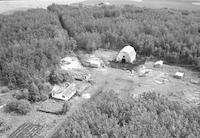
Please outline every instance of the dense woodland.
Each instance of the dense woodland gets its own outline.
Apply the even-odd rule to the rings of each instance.
[[[55,70],[58,68],[60,59],[68,54],[68,51],[81,49],[91,51],[102,48],[118,50],[127,45],[133,45],[138,55],[149,56],[156,58],[162,59],[170,63],[185,64],[200,67],[200,13],[167,9],[156,9],[138,8],[133,6],[115,7],[86,7],[82,6],[76,7],[71,6],[51,5],[47,10],[41,9],[35,9],[23,12],[17,12],[11,15],[0,15],[0,78],[2,83],[12,89],[19,89],[19,92],[13,95],[16,99],[21,100],[18,105],[10,103],[11,107],[7,106],[9,110],[13,109],[19,111],[21,111],[19,107],[25,103],[23,99],[34,102],[46,99],[49,91],[48,83],[58,83],[70,78],[66,74]],[[161,96],[156,95],[155,93],[145,94],[136,99],[129,98],[125,100],[119,98],[112,92],[101,94],[95,98],[67,120],[61,130],[56,133],[55,137],[128,137],[196,137],[200,135],[200,117],[199,109],[185,109],[178,103],[172,102]],[[29,111],[29,106],[23,106],[27,109],[25,112],[19,112],[24,114]]]
[[[170,62],[177,63],[192,64],[199,65],[200,47],[200,16],[199,12],[193,12],[172,10],[164,9],[156,10],[143,8],[139,8],[131,6],[117,7],[77,7],[59,6],[53,5],[48,8],[50,12],[51,11],[56,13],[59,17],[61,24],[65,30],[67,30],[68,34],[76,40],[79,48],[85,48],[89,50],[93,50],[100,47],[114,49],[114,50],[122,48],[124,45],[128,44],[134,46],[137,52],[142,55],[149,56],[154,56],[165,60]]]
[[[111,91],[109,92],[104,92],[93,98],[93,100],[82,106],[78,111],[73,114],[68,118],[60,129],[52,138],[115,138],[133,138],[131,137],[140,138],[169,138],[173,137],[182,138],[197,138],[200,134],[200,111],[198,108],[186,109],[182,107],[179,103],[170,101],[166,97],[159,95],[155,93],[145,93],[141,95],[137,98],[125,97],[125,100],[118,97],[115,92]]]

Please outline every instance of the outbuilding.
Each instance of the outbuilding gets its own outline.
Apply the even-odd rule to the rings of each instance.
[[[181,79],[184,77],[184,73],[182,72],[177,72],[174,74],[174,78]]]
[[[163,62],[164,61],[160,60],[156,62],[155,61],[154,66],[156,68],[158,68],[163,66]]]
[[[117,62],[128,63],[133,63],[136,59],[136,52],[134,48],[135,47],[133,47],[129,45],[127,46],[126,46],[122,49],[121,50],[117,56],[116,59]]]

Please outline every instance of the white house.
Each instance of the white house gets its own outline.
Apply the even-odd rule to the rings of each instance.
[[[65,83],[63,86],[55,85],[52,90],[51,95],[52,97],[58,99],[67,101],[72,98],[72,97],[76,92],[76,88],[74,83],[70,84],[71,83]]]
[[[132,46],[128,45],[129,46],[125,46],[119,53],[116,58],[117,63],[118,62],[122,62],[133,63],[136,59],[136,52],[134,48]]]

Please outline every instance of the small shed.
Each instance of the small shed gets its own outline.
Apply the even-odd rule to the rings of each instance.
[[[184,77],[184,73],[182,72],[177,72],[174,74],[174,78],[181,79]]]
[[[51,95],[53,98],[67,101],[72,98],[72,97],[76,92],[76,88],[74,83],[70,84],[71,83],[65,83],[63,86],[55,85],[52,90]]]
[[[125,62],[129,63],[133,63],[135,61],[136,57],[136,52],[134,48],[132,46],[128,45],[129,46],[125,46],[119,53],[116,58],[116,61],[119,62],[125,63]]]
[[[101,7],[106,6],[112,6],[112,4],[108,2],[101,2],[100,4],[99,2],[97,6]]]
[[[104,67],[104,64],[102,60],[94,55],[89,55],[89,57],[87,61],[86,61],[89,65],[87,66],[94,68],[99,68]]]
[[[164,61],[160,60],[156,62],[155,61],[154,66],[156,68],[158,68],[163,66],[163,62]]]
[[[71,70],[78,69],[82,69],[82,66],[77,57],[66,57],[62,59],[61,58],[60,65],[62,70]]]

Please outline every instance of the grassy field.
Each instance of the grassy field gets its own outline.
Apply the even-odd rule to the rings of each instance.
[[[33,0],[0,0],[0,13],[9,13],[18,10],[25,10],[29,8],[45,8],[53,3],[60,4],[69,4],[73,3],[82,2],[83,4],[87,4],[92,5],[105,1],[105,0],[66,0],[68,1],[62,0],[55,0],[57,1],[51,0],[37,0],[39,1]],[[175,9],[192,10],[196,11],[196,10],[200,11],[200,6],[198,5],[199,0],[192,1],[188,0],[144,0],[141,2],[136,2],[133,0],[107,0],[109,2],[116,5],[131,4],[133,4],[140,7],[155,8],[171,8]],[[198,3],[197,4],[197,5],[192,4],[192,2]]]
[[[57,1],[53,0],[0,0],[0,14],[2,13],[6,13],[10,11],[20,10],[24,10],[28,8],[45,8],[49,5],[54,4],[52,3],[61,4],[67,4],[79,2],[84,1],[82,0],[55,0]]]
[[[109,2],[113,4],[119,5],[126,4],[133,4],[140,7],[155,8],[153,9],[162,8],[171,8],[175,9],[192,10],[198,10],[199,12],[200,8],[198,5],[193,5],[192,2],[200,2],[199,0],[194,1],[188,0],[144,0],[141,2],[136,2],[133,0],[106,0]],[[96,4],[105,0],[87,0],[82,3],[87,4]]]

